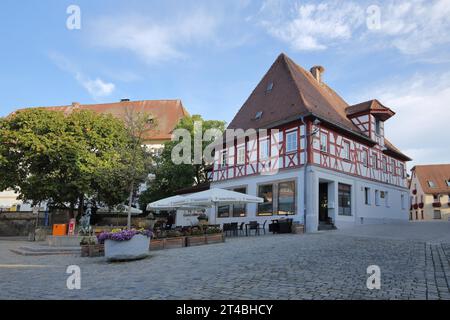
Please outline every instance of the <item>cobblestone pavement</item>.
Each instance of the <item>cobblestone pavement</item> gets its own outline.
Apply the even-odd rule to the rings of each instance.
[[[139,261],[123,263],[106,263],[103,258],[83,258],[74,255],[56,256],[22,256],[11,253],[9,249],[23,245],[17,241],[0,241],[0,299],[205,299],[450,299],[450,243],[429,243],[421,241],[378,238],[349,235],[336,232],[325,232],[314,234],[228,238],[226,243],[151,252],[151,257]],[[79,265],[82,273],[81,290],[67,290],[66,285],[66,269],[68,265]],[[381,269],[381,289],[368,290],[366,286],[368,275],[365,271],[369,265],[378,265]]]

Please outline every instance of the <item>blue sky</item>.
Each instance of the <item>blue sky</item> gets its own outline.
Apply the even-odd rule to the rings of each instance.
[[[284,52],[306,69],[317,64],[325,66],[324,80],[350,104],[376,98],[398,113],[386,123],[387,137],[403,151],[415,159],[412,164],[450,162],[450,153],[446,149],[448,133],[448,113],[450,105],[450,0],[430,1],[285,1],[281,0],[163,1],[113,0],[79,1],[47,0],[2,0],[0,7],[0,117],[21,107],[36,106],[66,105],[72,102],[89,103],[118,101],[122,98],[140,99],[181,99],[191,114],[201,114],[204,118],[230,121],[279,53]],[[67,7],[77,4],[81,10],[81,30],[70,30],[66,27]]]

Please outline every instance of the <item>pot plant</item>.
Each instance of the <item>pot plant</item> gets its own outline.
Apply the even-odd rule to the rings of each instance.
[[[150,240],[152,233],[150,230],[140,229],[129,229],[125,228],[123,229],[114,229],[110,232],[102,232],[98,237],[99,243],[104,243],[105,247],[105,256],[108,261],[124,261],[141,259],[147,257],[149,252]]]

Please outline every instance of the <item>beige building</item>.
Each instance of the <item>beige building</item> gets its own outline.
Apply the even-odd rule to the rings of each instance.
[[[89,110],[100,113],[109,114],[121,119],[125,119],[129,110],[151,114],[156,120],[157,126],[145,133],[145,144],[150,151],[155,152],[160,152],[166,142],[171,140],[172,132],[180,120],[189,114],[184,107],[181,100],[154,100],[132,101],[124,99],[119,102],[100,104],[82,104],[75,102],[70,105],[64,106],[38,107],[48,110],[60,111],[66,114],[79,110]],[[31,211],[32,209],[30,205],[17,199],[17,194],[10,190],[0,192],[0,211]],[[141,193],[144,189],[144,184],[139,191]]]
[[[411,197],[410,220],[450,220],[450,164],[441,164],[439,165],[417,165],[411,169],[410,195]]]

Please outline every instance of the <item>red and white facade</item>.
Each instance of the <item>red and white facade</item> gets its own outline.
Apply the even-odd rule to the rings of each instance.
[[[265,124],[270,129],[255,136],[249,136],[245,139],[236,139],[231,143],[224,143],[223,148],[216,153],[213,169],[212,187],[244,190],[249,194],[264,197],[266,205],[247,205],[245,215],[236,216],[231,208],[227,215],[226,208],[216,214],[216,223],[248,221],[256,220],[261,223],[287,216],[300,223],[306,223],[306,231],[316,231],[322,223],[332,224],[339,228],[350,224],[373,223],[397,220],[409,220],[409,193],[407,187],[405,161],[410,160],[388,142],[384,138],[384,121],[394,114],[391,110],[388,116],[385,111],[362,108],[359,112],[346,117],[356,126],[350,129],[328,119],[310,113],[277,125],[275,120],[273,126]],[[261,82],[266,82],[266,76]]]

